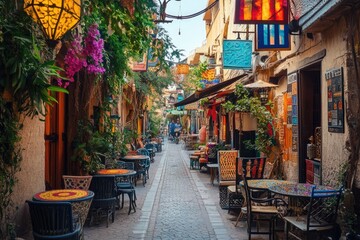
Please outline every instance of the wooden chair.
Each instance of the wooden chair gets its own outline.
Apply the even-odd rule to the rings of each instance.
[[[289,239],[289,235],[296,238],[300,240],[315,239],[324,239],[318,236],[325,232],[330,230],[336,226],[336,222],[338,211],[339,203],[343,189],[342,187],[336,190],[316,190],[315,185],[312,189],[311,198],[309,204],[306,205],[305,209],[308,213],[306,215],[296,216],[288,216],[284,217],[285,223],[285,239]]]
[[[245,169],[244,176],[245,199],[246,203],[247,225],[248,239],[251,239],[251,234],[265,234],[269,235],[269,239],[274,239],[275,233],[274,235],[275,229],[275,221],[279,215],[278,207],[282,205],[282,206],[286,206],[287,204],[283,199],[279,198],[255,198],[252,193],[248,186],[246,174],[247,172]],[[268,227],[268,231],[262,231],[260,228],[259,222],[267,222],[269,226]],[[253,222],[256,222],[256,231],[253,230],[252,225],[253,227]]]
[[[227,189],[229,210],[234,209],[239,209],[243,208],[244,195],[241,190],[240,182],[244,179],[243,175],[245,170],[247,179],[262,179],[263,177],[266,160],[266,157],[256,157],[250,158],[244,157],[242,158],[237,158],[236,173],[236,184],[228,187]],[[238,219],[241,217],[242,210],[240,212]]]
[[[88,190],[91,183],[92,177],[93,176],[76,176],[64,175],[62,176],[64,183],[65,190],[66,189],[77,189]]]
[[[72,212],[72,207],[71,203],[67,202],[46,202],[30,201],[26,201],[29,206],[30,215],[32,224],[33,236],[35,240],[54,239],[61,239],[76,240],[80,239],[81,231],[81,227],[79,223],[75,221]]]
[[[235,185],[236,177],[236,158],[239,156],[239,152],[236,150],[220,150],[222,151],[218,151],[219,173],[219,188],[220,204],[221,208],[226,209],[228,209],[228,199],[227,188],[228,186]]]

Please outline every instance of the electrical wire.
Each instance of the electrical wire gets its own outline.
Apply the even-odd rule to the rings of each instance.
[[[188,19],[196,17],[206,12],[215,6],[219,1],[220,0],[215,0],[214,2],[204,9],[200,11],[190,15],[182,16],[177,16],[164,13],[167,18],[178,19],[182,20],[183,19]]]

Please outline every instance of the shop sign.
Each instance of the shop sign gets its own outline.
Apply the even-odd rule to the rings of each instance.
[[[260,24],[269,23],[288,24],[288,0],[236,0],[235,18],[234,23],[237,24]]]
[[[288,26],[287,24],[258,24],[257,27],[255,45],[255,50],[258,51],[267,51],[272,50],[270,51],[279,50],[290,50],[290,37],[289,33]]]
[[[252,41],[248,40],[223,40],[223,68],[226,69],[251,69],[252,65],[251,63],[252,57]]]

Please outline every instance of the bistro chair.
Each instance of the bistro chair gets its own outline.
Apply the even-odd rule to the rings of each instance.
[[[244,177],[243,175],[245,170],[245,172],[247,179],[262,179],[263,177],[264,169],[266,158],[262,157],[247,158],[237,158],[236,163],[236,181],[235,185],[229,186],[227,190],[228,192],[228,200],[229,210],[235,209],[239,209],[243,208],[243,204],[244,196],[242,192],[240,183]],[[241,215],[242,210],[239,214]]]
[[[278,208],[281,206],[287,206],[287,203],[283,199],[279,198],[257,198],[253,197],[252,190],[248,186],[246,174],[246,170],[245,169],[243,177],[245,192],[246,209],[247,219],[247,225],[248,239],[251,240],[251,234],[265,234],[269,235],[269,239],[274,239],[275,234],[275,223],[277,218],[280,214]],[[267,222],[269,227],[268,226],[268,231],[262,231],[259,226],[259,222]],[[252,228],[254,221],[256,224],[256,231]],[[240,161],[240,159],[237,160]]]
[[[154,160],[156,149],[155,145],[151,143],[146,143],[148,144],[145,144],[144,148],[145,148],[149,151],[150,157],[151,162],[154,162]]]
[[[316,239],[322,239],[321,234],[325,233],[331,230],[336,226],[336,222],[338,211],[339,203],[343,189],[342,187],[336,190],[317,190],[315,185],[314,187],[313,185],[310,201],[304,208],[307,213],[305,215],[297,216],[284,216],[285,226],[285,239],[287,239],[291,236],[297,239],[305,240],[313,238]]]
[[[148,180],[149,178],[149,174],[150,162],[150,155],[149,151],[145,148],[139,148],[138,150],[137,148],[137,153],[140,155],[144,155],[149,157],[149,159],[146,160],[148,161],[146,161],[144,166],[146,171],[146,176]]]
[[[76,176],[64,175],[62,176],[64,183],[64,188],[67,189],[77,189],[88,190],[92,179],[92,176]]]
[[[129,176],[125,176],[127,177],[117,177],[116,180],[117,201],[117,208],[122,209],[124,205],[124,195],[127,194],[129,198],[129,210],[128,214],[130,214],[132,209],[136,212],[136,199],[137,201],[136,192],[133,182],[134,181],[133,177]],[[134,162],[122,162],[123,169],[134,170]],[[120,198],[121,196],[121,200],[120,202]]]
[[[73,218],[72,209],[71,203],[67,202],[48,202],[30,201],[26,201],[28,205],[32,224],[33,236],[35,240],[53,239],[57,239],[76,240],[80,239],[81,231],[81,227],[78,221]]]
[[[94,175],[89,188],[95,194],[90,208],[90,226],[94,221],[96,217],[96,220],[100,220],[100,218],[105,216],[107,220],[107,228],[111,217],[112,222],[114,222],[115,215],[115,211],[116,197],[117,196],[115,182],[115,176],[111,175]]]

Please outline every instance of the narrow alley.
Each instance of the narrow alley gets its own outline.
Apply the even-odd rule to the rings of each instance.
[[[236,216],[229,214],[227,210],[221,209],[219,205],[219,194],[217,182],[213,186],[210,182],[210,176],[205,173],[201,173],[197,170],[189,170],[189,151],[185,150],[181,145],[166,141],[162,152],[156,153],[155,161],[150,168],[150,179],[144,188],[141,184],[136,187],[137,201],[137,211],[128,215],[127,212],[128,206],[126,201],[124,208],[116,212],[115,221],[106,228],[106,221],[102,221],[99,225],[90,226],[85,226],[85,239],[89,240],[95,239],[117,239],[247,239],[246,226],[246,222],[241,222],[236,228],[234,225]]]

